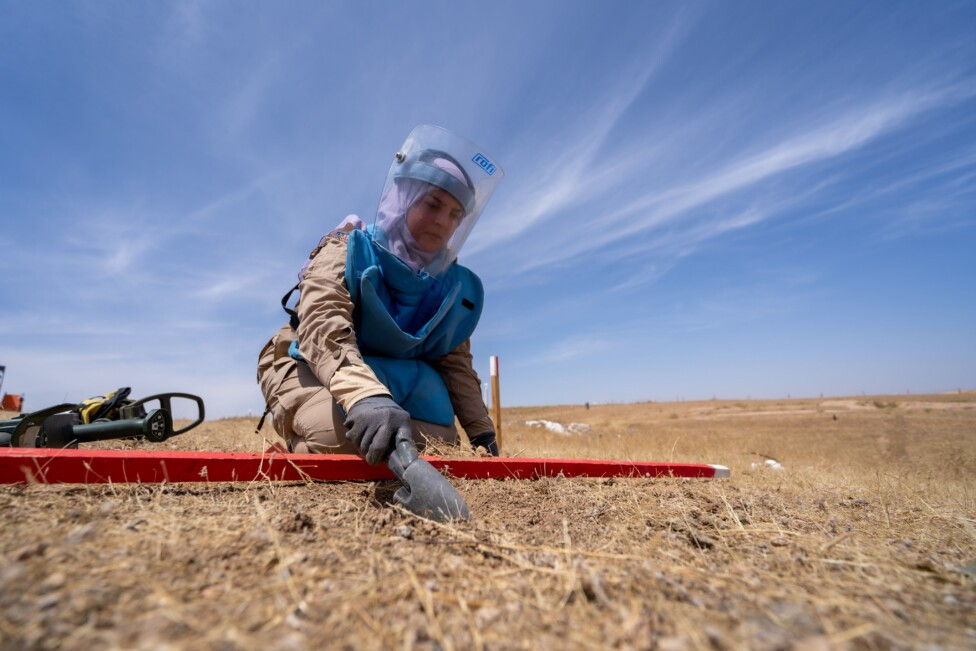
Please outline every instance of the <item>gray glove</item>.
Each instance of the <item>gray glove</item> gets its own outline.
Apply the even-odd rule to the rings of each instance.
[[[384,460],[391,450],[398,431],[405,431],[407,438],[411,436],[410,415],[388,396],[371,396],[358,401],[350,409],[344,424],[347,428],[346,438],[356,445],[360,455],[364,457],[368,464],[375,465]]]

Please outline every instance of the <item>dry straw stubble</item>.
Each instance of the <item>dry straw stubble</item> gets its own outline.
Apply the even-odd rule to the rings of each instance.
[[[976,581],[971,564],[976,560],[976,394],[808,400],[653,403],[508,409],[504,412],[507,452],[522,455],[721,463],[733,469],[731,480],[565,479],[459,482],[476,518],[472,523],[437,526],[389,506],[391,483],[60,486],[2,487],[0,495],[3,522],[0,567],[0,645],[4,648],[60,648],[187,646],[202,648],[304,648],[325,644],[363,648],[785,648],[917,648],[932,644],[952,649],[976,647]],[[252,435],[254,419],[213,421],[161,447],[183,449],[260,450],[267,444]],[[564,436],[523,424],[537,419],[590,425],[589,432]],[[781,471],[763,463],[768,456],[782,464]],[[118,447],[149,446],[121,441]]]

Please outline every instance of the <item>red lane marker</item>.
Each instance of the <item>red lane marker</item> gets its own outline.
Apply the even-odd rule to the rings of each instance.
[[[716,478],[728,476],[728,469],[722,466],[702,464],[610,461],[598,460],[529,458],[484,458],[448,459],[425,457],[438,469],[446,468],[451,476],[470,479],[533,479],[545,476],[584,477],[653,477],[668,476],[698,478]]]
[[[269,452],[264,454],[172,451],[72,450],[0,448],[0,484],[29,483],[108,483],[213,482],[271,480],[364,481],[393,478],[393,474],[384,465],[370,466],[355,455],[309,455]],[[545,476],[586,477],[655,477],[666,476],[708,478],[728,476],[728,468],[707,464],[657,463],[562,459],[488,458],[447,459],[436,457],[423,457],[437,468],[456,478],[477,479],[532,479]]]

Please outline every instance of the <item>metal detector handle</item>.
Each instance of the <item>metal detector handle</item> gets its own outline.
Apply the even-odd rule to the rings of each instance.
[[[45,420],[49,417],[56,414],[68,412],[77,409],[77,404],[73,403],[64,403],[27,414],[17,419],[10,421],[4,421],[0,426],[0,430],[7,431],[7,427],[8,423],[16,423],[10,433],[9,447],[21,447],[22,443],[22,438],[31,427],[36,427],[40,428]]]
[[[19,416],[12,419],[7,419],[0,421],[0,447],[9,447],[11,443],[13,433],[23,419],[23,416]]]
[[[162,409],[156,409],[149,412],[145,418],[117,420],[99,420],[89,424],[79,423],[79,414],[70,412],[51,415],[45,420],[34,442],[34,447],[43,448],[77,448],[78,444],[117,439],[143,437],[157,443],[164,441],[172,434],[172,426],[169,413]]]
[[[143,418],[133,418],[118,420],[102,420],[87,424],[77,424],[72,426],[69,436],[78,442],[83,443],[106,440],[143,436],[152,442],[158,443],[164,441],[175,433],[172,428],[172,419],[169,412],[165,409],[153,409]]]
[[[191,400],[197,404],[198,408],[198,418],[190,424],[178,430],[172,430],[172,425],[170,425],[170,436],[174,436],[187,432],[202,423],[205,417],[205,409],[203,400],[198,396],[192,394],[178,393],[165,393],[152,395],[133,402],[124,406],[120,409],[120,413],[123,419],[132,418],[139,418],[139,408],[146,403],[155,400],[159,401],[161,409],[163,409],[171,416],[173,412],[171,402],[173,398],[179,398]]]

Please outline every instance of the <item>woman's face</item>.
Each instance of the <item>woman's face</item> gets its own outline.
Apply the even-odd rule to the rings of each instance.
[[[433,188],[411,206],[406,215],[407,226],[412,236],[422,250],[429,253],[437,252],[446,245],[464,217],[464,211],[460,203],[450,194],[439,188]]]

